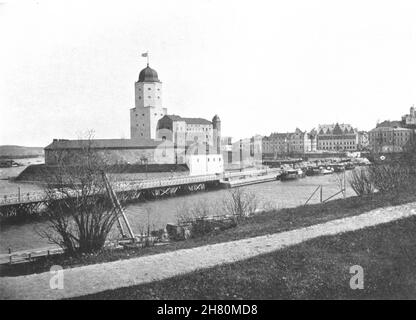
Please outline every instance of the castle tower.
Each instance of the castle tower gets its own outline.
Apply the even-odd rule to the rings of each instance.
[[[159,81],[157,72],[153,69],[150,68],[148,63],[147,67],[140,72],[138,81],[135,84],[135,108],[130,109],[130,117],[131,139],[145,140],[150,139],[156,139],[156,133],[158,120],[167,114],[167,109],[162,107],[162,83]]]
[[[215,115],[212,120],[213,128],[213,136],[214,150],[216,150],[217,154],[221,154],[221,121],[218,115]]]

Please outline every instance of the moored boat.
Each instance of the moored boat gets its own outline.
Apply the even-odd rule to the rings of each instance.
[[[283,171],[280,177],[281,182],[282,181],[286,181],[295,180],[299,178],[299,174],[298,170],[292,169],[288,169],[284,171]]]
[[[306,174],[307,176],[311,176],[320,175],[321,173],[319,167],[309,167],[308,169],[307,167]]]
[[[332,165],[333,170],[334,168],[334,172],[344,172],[345,170],[345,166],[341,164],[334,164],[335,165]]]
[[[355,165],[351,163],[347,163],[345,166],[345,169],[348,170],[353,170],[355,167]]]
[[[334,169],[330,167],[321,167],[320,169],[320,173],[324,175],[331,174],[334,172]]]

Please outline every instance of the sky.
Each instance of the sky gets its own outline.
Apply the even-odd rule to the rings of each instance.
[[[261,134],[293,131],[298,127],[303,130],[310,130],[320,124],[349,123],[361,130],[371,130],[378,121],[400,119],[416,101],[416,1],[317,0],[267,1],[225,0],[125,1],[2,1],[0,8],[0,145],[7,144],[44,147],[55,138],[75,139],[92,129],[96,138],[130,138],[129,109],[134,106],[134,83],[147,62],[140,54],[149,51],[150,66],[156,70],[163,85],[163,104],[170,114],[211,119],[216,113],[221,117],[223,135],[241,138]]]

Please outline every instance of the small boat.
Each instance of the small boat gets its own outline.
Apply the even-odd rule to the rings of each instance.
[[[321,173],[320,169],[317,167],[309,167],[308,169],[307,167],[306,174],[307,176],[311,176],[320,175]]]
[[[295,180],[299,178],[299,174],[298,170],[292,169],[288,169],[283,172],[280,177],[280,180],[283,181]]]
[[[331,174],[334,172],[334,169],[330,167],[321,167],[320,169],[320,173],[324,175]]]
[[[303,169],[299,169],[297,170],[298,172],[299,178],[305,178],[306,176],[306,174],[304,170]]]
[[[355,167],[355,165],[351,163],[347,163],[345,166],[345,169],[348,170],[353,170]]]
[[[340,164],[334,164],[335,165],[332,165],[333,170],[334,168],[334,172],[344,172],[345,170],[345,166]]]

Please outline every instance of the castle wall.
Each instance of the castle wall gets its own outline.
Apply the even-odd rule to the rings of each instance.
[[[173,148],[166,147],[168,148],[154,148],[122,149],[95,149],[93,152],[108,165],[115,164],[141,164],[145,158],[148,164],[164,164],[162,163],[171,164],[176,164],[176,158]],[[50,165],[57,165],[61,159],[68,164],[75,165],[82,160],[82,155],[80,151],[76,149],[70,149],[66,150],[45,150],[45,164]]]

